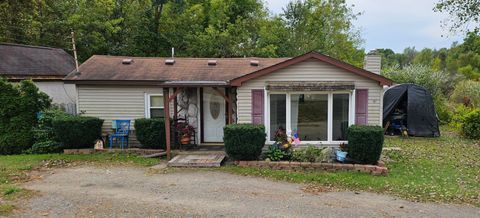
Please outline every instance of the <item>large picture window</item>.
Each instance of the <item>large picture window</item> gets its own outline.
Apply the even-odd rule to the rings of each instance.
[[[164,118],[164,102],[163,95],[155,94],[150,94],[152,95],[148,95],[147,104],[147,117],[150,118]]]
[[[274,93],[269,93],[267,107],[266,111],[269,111],[269,118],[266,124],[268,129],[269,137],[269,141],[275,141],[275,132],[282,127],[289,135],[297,133],[302,142],[306,143],[317,142],[341,142],[346,141],[346,131],[351,122],[351,109],[353,108],[351,99],[352,93],[348,91],[344,92],[310,92],[302,93],[298,92]]]
[[[298,133],[300,139],[304,141],[327,141],[328,120],[328,95],[324,94],[291,94],[291,127],[292,133]]]

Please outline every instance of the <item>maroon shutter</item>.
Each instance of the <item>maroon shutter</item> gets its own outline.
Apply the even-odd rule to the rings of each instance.
[[[255,124],[264,124],[264,90],[260,89],[254,89],[256,90],[252,90],[252,123]]]
[[[367,124],[368,110],[368,89],[357,89],[356,91],[355,104],[355,124],[360,125],[365,125]]]

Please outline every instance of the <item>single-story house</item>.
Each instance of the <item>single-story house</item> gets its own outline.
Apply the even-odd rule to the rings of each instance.
[[[65,78],[65,82],[75,84],[78,92],[78,111],[83,114],[104,119],[104,132],[111,131],[112,120],[160,117],[185,117],[196,130],[196,144],[214,144],[223,142],[223,127],[229,123],[242,123],[265,124],[268,143],[273,143],[275,130],[282,128],[290,134],[298,133],[303,144],[315,144],[332,145],[346,142],[345,134],[347,126],[355,124],[382,125],[383,86],[390,86],[392,81],[380,75],[380,56],[367,56],[365,65],[368,69],[362,69],[314,51],[292,58],[172,58],[126,57],[94,55],[80,66],[79,72],[73,72]]]
[[[75,63],[73,58],[63,50],[58,48],[45,47],[6,43],[0,43],[0,77],[5,77],[8,81],[15,82],[31,78],[38,88],[50,96],[54,104],[64,108],[68,112],[75,113],[76,94],[75,85],[71,84],[65,84],[63,78],[75,68]]]

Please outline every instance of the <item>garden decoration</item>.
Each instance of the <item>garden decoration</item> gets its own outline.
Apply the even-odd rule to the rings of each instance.
[[[293,138],[293,142],[296,146],[300,145],[300,141],[301,143],[299,136],[298,137],[298,132],[295,131],[295,132],[292,137]]]

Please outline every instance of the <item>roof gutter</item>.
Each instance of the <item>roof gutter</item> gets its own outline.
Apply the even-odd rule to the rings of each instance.
[[[227,87],[231,85],[225,81],[175,81],[141,80],[73,80],[63,79],[64,83],[68,84],[91,85],[130,85],[134,86],[141,85],[145,85],[165,87]]]

